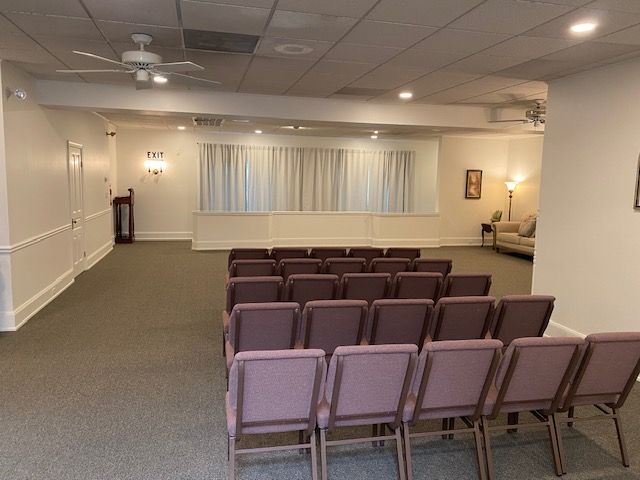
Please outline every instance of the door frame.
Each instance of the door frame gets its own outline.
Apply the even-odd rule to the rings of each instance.
[[[66,162],[68,185],[69,207],[69,215],[72,233],[71,240],[72,262],[73,276],[75,277],[87,269],[86,244],[86,235],[85,208],[84,185],[85,181],[84,174],[84,148],[82,144],[68,140],[67,143],[67,149]],[[71,148],[76,148],[80,150],[81,159],[80,170],[80,190],[82,209],[82,213],[80,218],[81,226],[83,230],[81,245],[83,254],[81,261],[79,263],[79,267],[76,272],[75,261],[73,253],[73,215],[71,183],[71,172],[69,168],[69,160]]]

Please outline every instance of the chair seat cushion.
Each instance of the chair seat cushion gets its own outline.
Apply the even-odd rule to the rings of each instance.
[[[521,237],[520,240],[520,244],[524,246],[533,247],[535,247],[535,237]]]
[[[502,232],[497,235],[496,240],[500,242],[516,244],[520,244],[521,237],[515,232]]]

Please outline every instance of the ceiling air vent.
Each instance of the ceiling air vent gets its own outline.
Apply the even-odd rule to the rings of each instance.
[[[384,89],[363,88],[353,87],[345,87],[335,92],[336,94],[356,96],[370,97],[374,97],[382,95],[388,92],[388,90]]]
[[[183,29],[185,48],[219,52],[236,53],[244,53],[253,54],[260,36],[252,35],[210,31]]]
[[[193,117],[193,122],[194,126],[199,127],[221,127],[225,120],[224,118],[206,117]]]

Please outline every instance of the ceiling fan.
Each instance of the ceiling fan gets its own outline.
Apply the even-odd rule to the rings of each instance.
[[[521,124],[526,124],[528,123],[533,124],[534,127],[545,124],[546,118],[546,108],[545,101],[540,99],[532,101],[535,103],[529,107],[532,107],[525,111],[525,119],[499,120],[492,120],[488,123],[510,123],[517,122]]]
[[[132,41],[139,46],[138,50],[126,51],[122,53],[121,61],[112,60],[89,52],[73,51],[74,53],[117,65],[119,69],[60,70],[56,72],[77,74],[88,73],[124,73],[133,75],[136,82],[136,90],[153,88],[153,83],[165,83],[169,75],[175,76],[217,85],[222,82],[195,77],[181,72],[190,72],[204,70],[204,67],[189,61],[170,62],[164,63],[160,55],[144,50],[152,42],[153,36],[142,33],[131,34]]]

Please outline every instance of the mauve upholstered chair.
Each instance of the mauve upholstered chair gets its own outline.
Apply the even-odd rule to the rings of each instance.
[[[367,264],[366,260],[364,258],[348,257],[341,258],[337,257],[331,257],[333,258],[328,258],[323,262],[322,273],[333,274],[338,275],[339,279],[346,273],[362,273],[366,272]]]
[[[433,272],[398,272],[395,277],[392,283],[391,296],[395,298],[403,298],[407,299],[412,298],[430,299],[436,301],[439,297],[443,282],[443,278],[442,274]]]
[[[481,296],[477,297],[453,297],[441,298],[436,304],[430,331],[430,340],[436,341],[445,340],[468,340],[485,338],[490,327],[494,309],[495,298],[488,296]]]
[[[324,262],[327,258],[338,258],[347,256],[347,248],[329,247],[320,247],[318,248],[312,248],[310,251],[310,257],[319,259]]]
[[[393,247],[387,249],[385,253],[385,257],[402,258],[407,258],[412,261],[420,257],[421,253],[420,248],[397,248]]]
[[[411,261],[405,258],[400,258],[385,257],[381,258],[374,258],[369,265],[369,271],[372,273],[390,273],[393,278],[398,272],[403,272],[408,271]]]
[[[263,303],[280,301],[282,297],[284,283],[282,277],[276,276],[257,276],[253,277],[231,277],[227,286],[226,295],[226,308],[222,313],[223,329],[222,350],[225,355],[225,336],[229,330],[229,319],[230,313],[235,305],[241,303]]]
[[[368,264],[375,258],[384,257],[384,251],[382,248],[372,247],[353,247],[349,249],[348,257],[365,258]]]
[[[282,260],[286,258],[304,258],[308,257],[308,249],[300,247],[301,248],[276,248],[274,247],[271,251],[271,257],[279,263]]]
[[[232,261],[228,272],[225,277],[225,286],[228,285],[229,278],[234,277],[265,276],[272,276],[276,274],[276,262],[271,259],[250,259],[246,260],[236,260]]]
[[[374,300],[385,298],[389,292],[391,281],[391,275],[388,273],[346,273],[342,275],[341,283],[340,294],[343,299],[358,299],[367,301],[370,305]]]
[[[327,480],[327,446],[393,439],[396,441],[399,478],[405,480],[405,472],[402,449],[401,428],[402,415],[417,359],[417,347],[413,345],[374,345],[370,346],[337,347],[330,363],[323,397],[317,411],[321,445],[321,465],[322,479]],[[385,436],[383,430],[378,437],[374,428],[373,437],[327,441],[327,433],[338,427],[377,424],[387,425],[394,431],[394,435]]]
[[[264,248],[235,248],[230,251],[228,258],[228,266],[229,268],[234,260],[269,259],[269,254],[268,249]]]
[[[421,272],[436,272],[440,273],[445,277],[451,272],[452,268],[452,259],[420,258],[416,258],[412,264],[412,271]]]
[[[322,265],[322,261],[318,259],[306,258],[285,258],[280,261],[277,267],[277,274],[282,276],[286,283],[286,281],[291,274],[319,274]]]
[[[475,296],[485,296],[489,294],[492,280],[491,274],[485,273],[469,273],[465,274],[459,273],[451,273],[445,278],[441,296],[446,297]]]
[[[236,304],[231,312],[229,330],[226,342],[226,349],[227,369],[230,368],[235,354],[243,351],[266,350],[281,350],[294,348],[299,333],[300,306],[293,302],[274,302],[272,303],[256,303]]]
[[[514,430],[514,424],[510,421],[508,425],[490,425],[490,421],[495,419],[502,413],[515,414],[521,412],[531,412],[537,421],[517,426],[527,428],[546,428],[549,435],[556,474],[560,476],[562,472],[561,464],[553,415],[557,412],[572,375],[575,370],[583,349],[584,340],[576,337],[536,337],[515,339],[506,350],[502,358],[496,374],[495,387],[490,390],[486,400],[481,425],[485,441],[485,450],[489,479],[494,478],[493,463],[490,441],[491,431]]]
[[[290,275],[286,283],[286,293],[285,297],[286,301],[298,302],[303,310],[308,301],[319,300],[330,300],[336,298],[339,281],[337,275],[321,274],[295,274]]]
[[[413,479],[411,456],[411,438],[446,434],[450,430],[458,433],[473,433],[474,437],[479,478],[486,479],[486,467],[480,425],[484,404],[496,371],[503,343],[497,340],[459,340],[426,343],[420,355],[416,372],[403,414],[403,429],[408,478]],[[411,433],[409,428],[420,421],[442,419],[443,427],[442,431],[419,433]],[[467,428],[454,430],[454,421],[456,417],[464,418]]]
[[[602,414],[585,420],[601,419],[613,421],[616,429],[622,462],[625,467],[629,467],[629,460],[620,412],[640,373],[640,332],[621,333],[600,333],[587,336],[585,350],[581,363],[560,408],[561,412],[568,411],[568,417],[555,416],[556,426],[564,474],[567,470],[560,427],[563,422],[570,425],[586,418],[574,416],[574,406],[593,406]]]
[[[544,295],[509,295],[503,297],[499,302],[494,313],[491,329],[491,337],[501,340],[506,348],[515,338],[530,337],[542,337],[548,325],[554,306],[555,297]]]
[[[363,338],[367,317],[368,305],[366,301],[360,300],[319,300],[307,302],[303,311],[298,348],[318,348],[324,350],[328,356],[333,354],[334,350],[339,346],[359,345]]]
[[[366,344],[415,344],[420,350],[428,333],[428,328],[432,317],[434,304],[432,300],[424,299],[382,299],[373,302],[369,311],[366,340]]]
[[[283,450],[311,449],[311,467],[313,480],[317,480],[317,458],[315,433],[317,405],[321,394],[326,373],[325,351],[310,349],[308,350],[280,350],[241,352],[236,355],[229,374],[229,389],[226,396],[226,411],[228,435],[228,479],[235,480],[235,457],[239,454]],[[296,431],[300,434],[309,434],[309,442],[286,446],[236,449],[236,441],[243,435]]]

